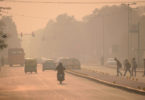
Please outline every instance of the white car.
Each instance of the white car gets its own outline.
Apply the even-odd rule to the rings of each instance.
[[[66,69],[81,69],[81,64],[79,60],[75,58],[62,58],[58,60],[60,61],[58,62],[61,62],[64,66]]]
[[[115,60],[113,59],[115,58],[108,58],[106,64],[107,65],[116,65],[117,64]]]
[[[44,65],[42,67],[42,71],[49,70],[55,70],[56,68],[56,62],[52,59],[48,59],[44,61],[42,65]]]

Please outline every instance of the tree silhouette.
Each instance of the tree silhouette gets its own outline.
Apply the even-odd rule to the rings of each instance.
[[[5,25],[3,21],[0,21],[0,49],[3,49],[7,47],[7,44],[5,42],[8,36],[4,31],[4,29]],[[12,8],[8,7],[0,7],[0,14],[1,18],[3,15],[3,11],[6,10],[10,10]],[[0,0],[0,1],[4,1],[2,0]]]

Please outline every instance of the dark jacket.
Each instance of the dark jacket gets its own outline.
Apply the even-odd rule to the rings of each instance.
[[[60,64],[56,67],[57,73],[64,73],[65,68],[64,68],[62,64]]]
[[[125,69],[130,69],[131,67],[131,63],[130,65],[129,61],[125,61]]]
[[[137,68],[137,64],[135,60],[132,60],[132,68]]]
[[[122,66],[121,62],[117,59],[115,59],[115,60],[117,64],[117,68],[121,68]]]

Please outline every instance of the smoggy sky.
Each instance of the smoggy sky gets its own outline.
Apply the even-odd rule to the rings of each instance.
[[[25,33],[30,33],[38,29],[43,28],[44,28],[48,21],[48,20],[52,19],[55,20],[55,19],[59,14],[66,13],[69,15],[74,16],[77,20],[81,20],[82,17],[91,13],[96,8],[100,8],[107,4],[58,4],[40,3],[31,3],[13,2],[9,2],[14,0],[5,0],[7,1],[0,2],[0,5],[3,6],[8,6],[12,8],[8,13],[8,15],[12,16],[12,17],[15,22],[17,27],[18,33],[22,32]],[[117,2],[132,1],[134,0],[56,0],[54,1],[60,2],[65,1],[70,2],[68,1],[76,2],[80,1],[81,2]],[[55,0],[16,0],[19,1],[53,1]]]

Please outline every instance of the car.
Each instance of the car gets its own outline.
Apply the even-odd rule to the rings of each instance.
[[[115,58],[108,58],[106,62],[106,66],[107,65],[113,66],[117,64],[115,60],[113,59]]]
[[[56,62],[52,59],[48,59],[44,61],[42,65],[42,71],[48,70],[52,70],[56,69]]]
[[[79,60],[75,58],[62,58],[58,61],[61,62],[66,69],[81,69],[81,65]]]
[[[32,58],[26,58],[25,61],[25,68],[24,69],[25,73],[30,72],[32,73],[33,72],[37,73],[37,60]]]
[[[44,60],[44,58],[42,57],[38,57],[37,59],[36,57],[37,63],[38,64],[42,64]]]

